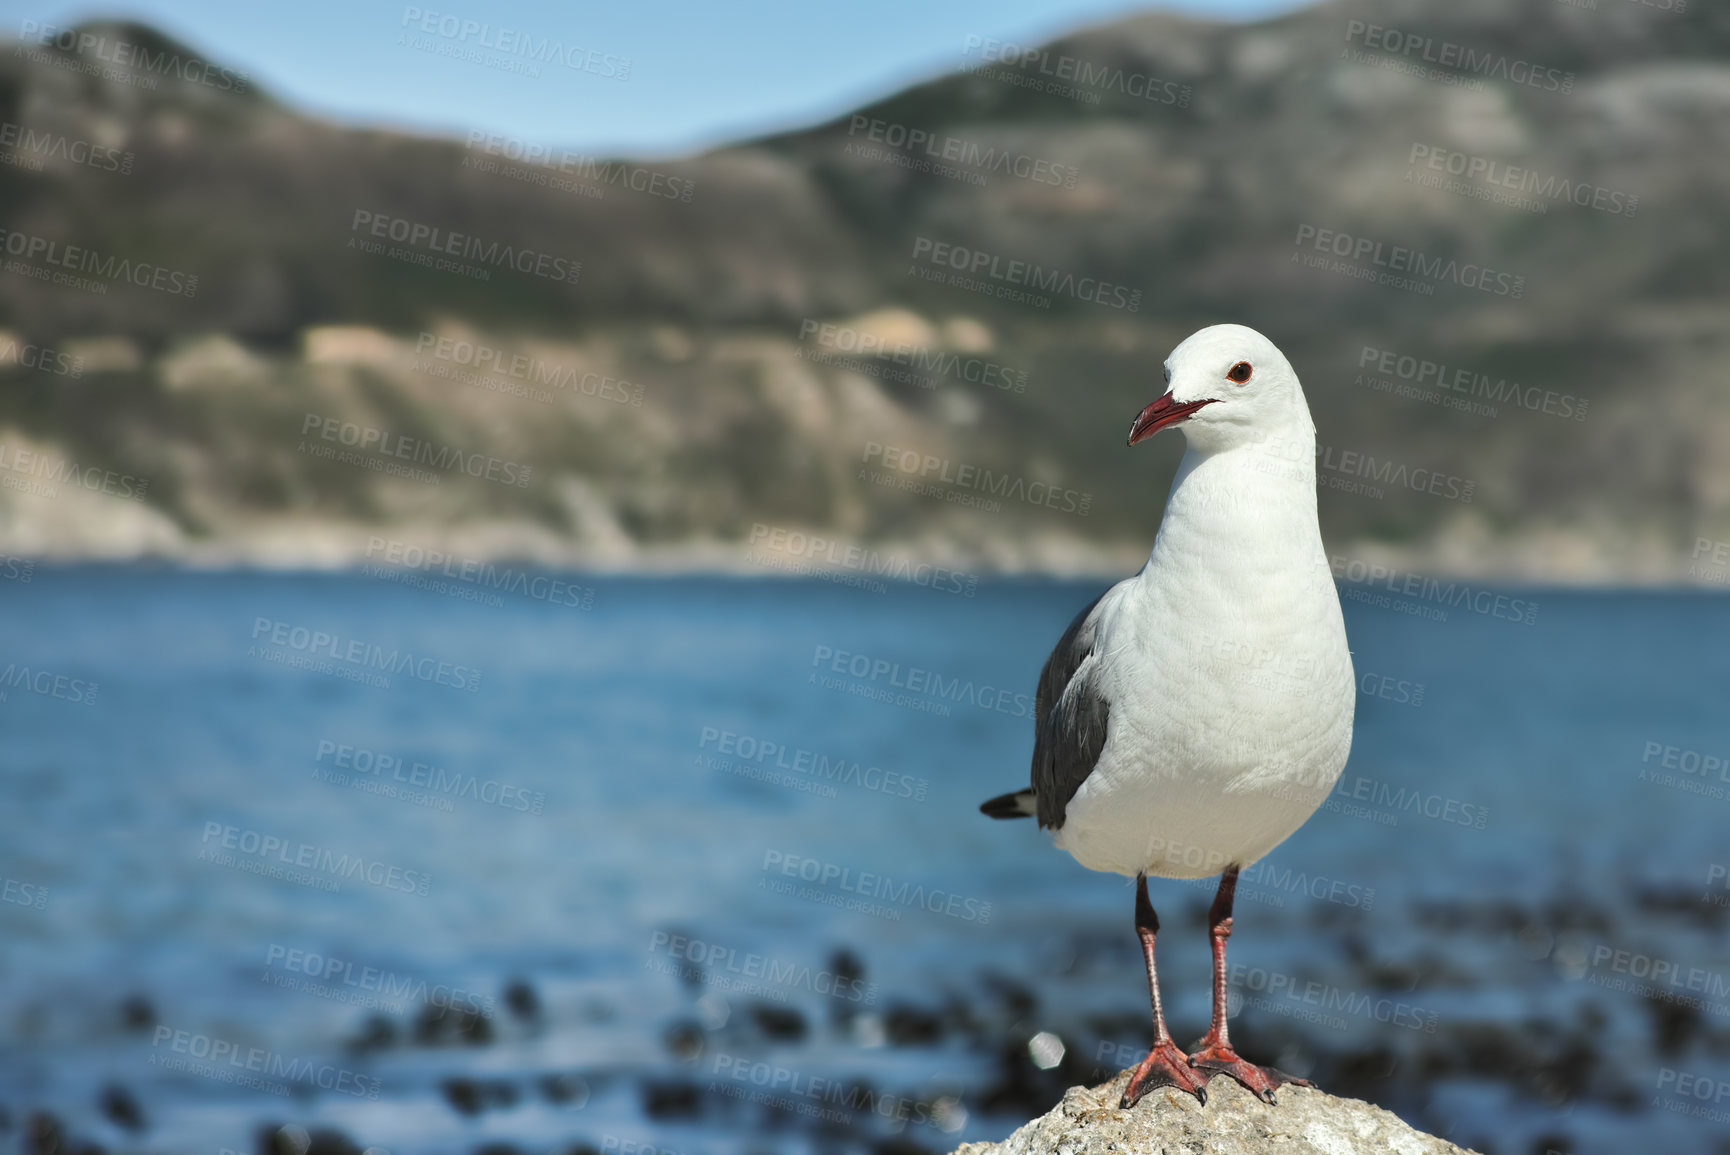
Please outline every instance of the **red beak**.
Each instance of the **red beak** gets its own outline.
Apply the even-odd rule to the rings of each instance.
[[[1190,402],[1178,402],[1168,393],[1145,407],[1133,422],[1127,444],[1131,446],[1165,428],[1180,422],[1206,405],[1218,399],[1203,399]]]

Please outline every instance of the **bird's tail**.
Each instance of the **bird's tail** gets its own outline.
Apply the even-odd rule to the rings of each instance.
[[[980,805],[980,809],[982,813],[995,819],[1009,819],[1035,816],[1037,809],[1034,791],[1030,788],[994,797]]]

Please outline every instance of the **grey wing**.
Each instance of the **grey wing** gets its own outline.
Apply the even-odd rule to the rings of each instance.
[[[1042,670],[1036,694],[1036,733],[1031,775],[1040,827],[1062,827],[1068,802],[1093,770],[1105,745],[1110,706],[1095,684],[1099,666],[1095,653],[1102,593],[1076,616],[1055,647]]]

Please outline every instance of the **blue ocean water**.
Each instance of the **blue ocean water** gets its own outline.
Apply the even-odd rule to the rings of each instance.
[[[1100,583],[988,581],[970,595],[895,584],[880,592],[817,581],[540,575],[513,590],[450,581],[442,592],[369,576],[48,567],[0,585],[0,1112],[15,1137],[41,1112],[110,1151],[256,1151],[264,1124],[330,1128],[388,1152],[561,1151],[948,1150],[961,1140],[1002,1137],[1079,1078],[1105,1078],[1146,1046],[1145,996],[1126,880],[1083,871],[1030,824],[986,821],[976,804],[1027,781],[1030,688],[1051,642]],[[1525,591],[1534,622],[1499,617],[1492,599],[1375,598],[1344,603],[1361,693],[1352,759],[1329,805],[1244,880],[1231,950],[1239,1046],[1462,1142],[1500,1151],[1708,1150],[1730,1127],[1730,942],[1726,941],[1730,601],[1712,595]],[[1206,886],[1155,881],[1166,1003],[1180,1040],[1206,1029]]]

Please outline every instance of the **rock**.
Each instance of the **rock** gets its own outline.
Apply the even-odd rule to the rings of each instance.
[[[506,986],[503,993],[504,1001],[514,1017],[525,1023],[539,1023],[542,1013],[542,1007],[540,999],[535,989],[527,980],[513,979]]]
[[[1316,1089],[1287,1086],[1278,1091],[1278,1105],[1267,1105],[1226,1077],[1210,1081],[1206,1106],[1171,1088],[1151,1090],[1133,1110],[1122,1111],[1117,1106],[1130,1073],[1126,1071],[1099,1087],[1072,1087],[1049,1113],[1026,1124],[1000,1143],[964,1143],[953,1155],[1102,1155],[1129,1152],[1139,1155],[1387,1155],[1466,1155],[1463,1148],[1413,1129],[1388,1111],[1357,1100],[1334,1097]]]

